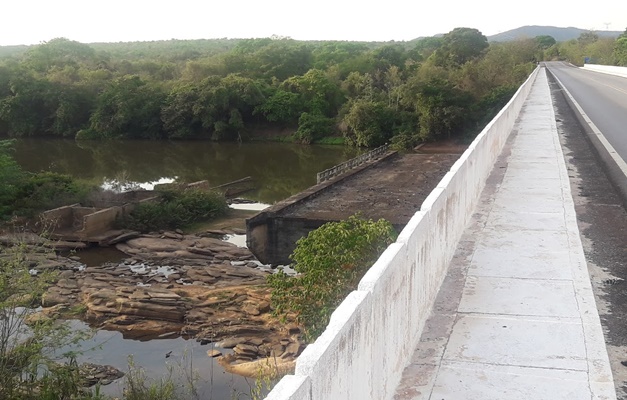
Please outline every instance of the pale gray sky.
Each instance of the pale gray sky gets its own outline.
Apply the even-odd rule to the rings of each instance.
[[[172,1],[153,0],[0,0],[0,45],[35,44],[57,37],[63,37],[82,42],[106,42],[175,39],[268,37],[272,35],[287,36],[301,40],[329,40],[400,41],[447,32],[456,27],[477,28],[487,36],[525,25],[573,26],[584,29],[605,30],[607,23],[610,30],[625,30],[627,26],[627,0],[600,0],[584,2],[579,0],[526,0],[522,1],[468,0],[382,0],[375,2],[367,0],[179,0]]]

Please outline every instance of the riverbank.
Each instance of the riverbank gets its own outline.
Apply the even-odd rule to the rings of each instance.
[[[235,216],[212,222],[213,228],[197,233],[167,232],[140,236],[115,246],[126,255],[118,261],[86,266],[81,261],[82,250],[65,257],[50,251],[41,251],[42,246],[50,245],[47,240],[33,235],[3,235],[0,239],[4,244],[25,245],[24,253],[33,275],[48,270],[58,271],[58,278],[42,298],[42,315],[66,315],[69,311],[80,312],[80,317],[95,329],[119,331],[126,338],[145,340],[176,337],[192,338],[203,344],[212,344],[208,356],[216,358],[226,371],[258,379],[261,374],[273,375],[279,372],[289,372],[295,359],[304,348],[300,328],[289,321],[280,321],[272,315],[270,307],[270,291],[266,284],[266,276],[272,271],[260,264],[247,249],[222,240],[246,233],[239,227],[225,229],[225,225],[244,225],[243,216],[251,213],[238,211]]]

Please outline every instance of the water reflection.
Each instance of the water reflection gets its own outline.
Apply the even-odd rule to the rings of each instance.
[[[201,399],[218,399],[249,398],[250,386],[255,384],[253,380],[225,372],[215,359],[207,356],[207,350],[215,349],[225,354],[232,350],[218,348],[211,345],[202,345],[194,340],[187,340],[182,338],[162,339],[143,341],[124,339],[121,333],[117,332],[99,330],[91,339],[81,342],[79,347],[84,353],[77,358],[80,363],[87,362],[102,365],[110,365],[124,372],[128,370],[129,355],[135,366],[141,366],[149,378],[153,381],[168,377],[170,368],[172,372],[172,378],[185,386],[185,371],[193,367],[195,376],[190,376],[196,379],[195,386]],[[121,397],[124,384],[124,377],[106,386],[101,387],[101,393],[114,397]],[[72,321],[73,329],[86,329],[86,325],[79,321]],[[182,387],[180,391],[185,392],[186,388]]]
[[[105,182],[157,182],[164,178],[177,178],[181,181],[190,182],[206,179],[215,186],[250,176],[254,179],[258,187],[256,191],[246,194],[248,198],[270,204],[288,197],[316,183],[316,173],[342,162],[356,155],[357,149],[340,146],[307,146],[283,143],[219,143],[203,141],[170,142],[166,141],[81,141],[54,139],[19,139],[16,144],[15,158],[23,168],[30,171],[46,170],[69,174],[80,178],[92,180],[99,185]]]

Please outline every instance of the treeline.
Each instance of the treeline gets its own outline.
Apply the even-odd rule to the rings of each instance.
[[[627,29],[617,38],[600,38],[595,32],[584,32],[576,39],[564,42],[556,43],[547,49],[545,53],[546,60],[565,60],[579,66],[583,66],[584,62],[607,65],[627,66]]]
[[[421,141],[472,135],[478,131],[504,104],[544,55],[547,45],[541,40],[531,39],[514,42],[488,44],[486,37],[475,29],[458,28],[443,36],[398,43],[324,42],[306,42],[277,37],[245,40],[177,41],[88,45],[60,38],[0,58],[0,134],[12,137],[49,136],[103,139],[112,138],[244,140],[262,129],[278,128],[294,132],[294,139],[305,144],[341,135],[348,143],[360,146],[374,146],[390,141],[408,145]]]

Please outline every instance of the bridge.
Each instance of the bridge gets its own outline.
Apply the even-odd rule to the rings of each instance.
[[[623,160],[627,146],[625,112],[613,103],[627,104],[627,79],[560,63],[548,63],[537,68],[509,102],[456,161],[404,227],[397,241],[390,245],[332,316],[326,331],[299,356],[294,374],[283,377],[265,399],[269,400],[416,399],[616,399],[627,379],[621,360],[627,359],[625,351],[624,290],[620,285],[625,274],[627,218],[621,198],[613,189],[623,190],[627,169]],[[605,162],[613,186],[607,181],[588,142]],[[563,108],[567,102],[576,112]],[[573,123],[575,116],[582,124]]]

